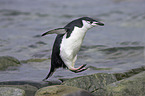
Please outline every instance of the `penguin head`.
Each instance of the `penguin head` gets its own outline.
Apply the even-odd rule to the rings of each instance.
[[[84,17],[77,19],[69,23],[63,28],[59,28],[52,30],[46,32],[41,35],[44,36],[48,34],[55,34],[53,33],[58,34],[63,34],[67,33],[68,29],[70,31],[71,29],[71,32],[74,28],[76,26],[83,29],[83,30],[87,30],[98,25],[100,26],[104,26],[104,23],[101,22],[97,20],[93,19],[89,17]]]
[[[81,17],[83,18],[79,18],[82,20],[83,26],[87,27],[89,30],[91,28],[99,25],[100,26],[104,26],[104,23],[101,22],[97,20],[91,19],[93,18],[85,17]]]

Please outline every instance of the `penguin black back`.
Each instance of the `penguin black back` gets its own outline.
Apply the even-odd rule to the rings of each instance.
[[[66,68],[66,66],[62,60],[60,56],[60,46],[62,39],[64,35],[65,34],[58,34],[56,37],[53,47],[51,58],[51,68],[48,75],[47,75],[45,79],[42,80],[44,81],[51,76],[52,76],[52,75],[55,71],[56,69],[61,67]]]

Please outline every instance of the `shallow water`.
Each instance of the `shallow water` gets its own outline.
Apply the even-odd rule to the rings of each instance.
[[[44,32],[48,30],[65,26],[70,21],[83,16],[88,16],[101,19],[105,23],[105,27],[96,27],[89,30],[86,35],[84,42],[80,51],[78,54],[78,59],[75,66],[79,66],[83,64],[87,64],[87,66],[91,66],[95,67],[100,68],[112,68],[105,70],[94,70],[94,68],[90,67],[90,69],[84,72],[76,74],[69,71],[60,69],[55,72],[51,79],[64,78],[79,76],[100,72],[120,72],[134,68],[139,67],[144,65],[144,61],[145,27],[145,1],[143,0],[82,0],[72,0],[74,1],[62,0],[61,2],[58,0],[44,0],[42,1],[38,0],[32,1],[34,0],[0,0],[0,56],[4,56],[6,55],[15,57],[20,60],[25,60],[33,58],[50,58],[52,46],[56,35],[51,35],[44,37],[39,36]],[[0,71],[0,81],[13,80],[42,80],[46,75],[49,70],[50,59],[43,62],[30,62],[16,68],[10,68],[5,71]]]

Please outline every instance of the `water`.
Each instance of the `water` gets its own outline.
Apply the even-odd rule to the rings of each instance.
[[[64,78],[79,76],[100,72],[120,72],[134,68],[139,67],[144,65],[144,61],[145,25],[145,10],[145,0],[82,0],[75,0],[71,1],[65,0],[34,0],[1,0],[0,3],[0,56],[4,56],[6,55],[15,57],[20,60],[25,60],[33,58],[50,58],[52,46],[56,35],[51,35],[44,37],[39,36],[44,32],[51,29],[58,28],[65,26],[70,21],[83,16],[88,16],[101,19],[105,23],[105,27],[97,27],[89,30],[86,35],[83,45],[78,55],[78,59],[76,63],[76,67],[85,64],[89,64],[86,66],[91,66],[99,68],[110,68],[110,70],[95,70],[92,68],[84,72],[76,74],[66,70],[59,69],[55,73],[51,79]],[[10,69],[4,71],[0,71],[0,81],[15,80],[42,80],[46,75],[49,69],[50,63],[50,59],[43,62],[32,62],[24,64],[14,70]]]

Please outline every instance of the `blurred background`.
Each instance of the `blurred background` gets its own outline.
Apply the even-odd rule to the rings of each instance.
[[[102,27],[97,27],[90,29],[87,33],[80,51],[78,54],[78,58],[75,66],[77,67],[83,64],[87,64],[87,66],[91,68],[81,73],[76,74],[71,72],[68,70],[59,69],[54,73],[50,80],[54,80],[60,78],[66,78],[86,75],[95,73],[104,72],[112,73],[113,72],[123,72],[127,70],[144,66],[144,55],[145,33],[145,0],[0,0],[0,56],[11,56],[16,58],[21,61],[35,59],[42,59],[43,62],[35,62],[35,60],[32,62],[22,62],[21,66],[13,68],[9,68],[3,71],[0,71],[0,81],[15,80],[42,80],[47,74],[50,68],[50,64],[51,52],[54,40],[56,35],[49,35],[41,38],[41,34],[48,30],[58,28],[64,27],[69,22],[80,17],[87,16],[100,19],[106,25]]]

